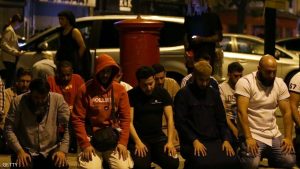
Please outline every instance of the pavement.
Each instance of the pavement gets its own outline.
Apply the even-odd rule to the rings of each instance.
[[[9,168],[9,166],[15,165],[10,163],[10,156],[8,155],[0,154],[0,169],[4,169]],[[77,154],[68,154],[68,160],[70,167],[70,169],[76,169],[77,167]],[[279,113],[276,113],[277,119],[277,123],[279,127],[280,130],[283,134],[283,123],[282,118],[279,111]],[[268,165],[267,159],[263,159],[260,164],[260,165],[259,169],[275,169],[273,168],[269,168]],[[183,169],[184,165],[184,159],[180,156],[179,155],[180,165],[178,169]],[[160,167],[154,164],[153,163],[153,167],[155,167],[155,169],[161,169]],[[292,168],[295,169],[300,169],[300,168],[296,166]]]

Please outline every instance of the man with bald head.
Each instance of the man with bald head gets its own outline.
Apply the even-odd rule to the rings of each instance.
[[[254,169],[259,167],[258,166],[263,153],[268,159],[269,165],[276,168],[292,168],[295,164],[295,156],[292,141],[292,116],[289,101],[290,96],[287,87],[281,78],[276,77],[277,65],[276,61],[272,55],[264,55],[259,62],[258,70],[239,79],[237,83],[235,92],[237,99],[239,122],[241,129],[239,134],[241,139],[240,151],[238,153],[240,161],[244,168]],[[276,121],[275,113],[277,106],[279,107],[283,118],[285,135],[282,135],[278,128]]]

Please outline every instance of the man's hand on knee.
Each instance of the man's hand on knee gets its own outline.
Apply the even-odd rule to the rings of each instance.
[[[282,141],[281,145],[282,151],[284,154],[288,154],[294,152],[294,149],[293,144],[291,140],[287,138],[284,138]]]
[[[258,154],[258,145],[255,139],[251,138],[247,138],[246,140],[247,150],[249,152],[254,156],[257,156]]]

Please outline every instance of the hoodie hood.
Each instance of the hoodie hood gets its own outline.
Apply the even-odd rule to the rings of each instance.
[[[97,57],[95,67],[95,77],[94,77],[97,82],[97,74],[103,70],[104,69],[108,67],[112,67],[113,69],[111,76],[110,83],[111,84],[114,78],[118,73],[120,69],[120,68],[117,64],[113,59],[112,57],[106,54],[101,54],[101,55]]]

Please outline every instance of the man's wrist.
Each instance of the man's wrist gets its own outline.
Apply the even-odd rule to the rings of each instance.
[[[18,154],[25,153],[25,152],[22,148],[20,149],[15,153]]]
[[[286,140],[290,140],[291,142],[292,138],[293,137],[288,136],[285,136],[284,139]]]

